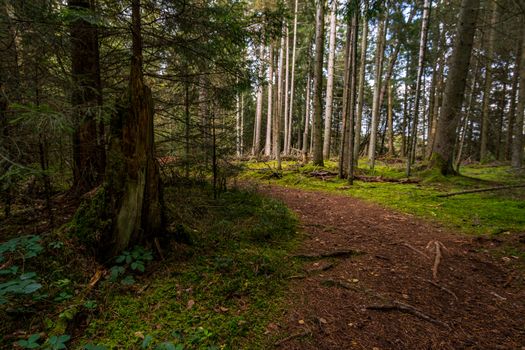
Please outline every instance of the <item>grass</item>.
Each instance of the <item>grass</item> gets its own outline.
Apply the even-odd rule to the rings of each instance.
[[[439,194],[461,190],[519,183],[525,183],[525,178],[514,175],[507,166],[470,166],[461,168],[463,176],[451,177],[444,177],[434,172],[422,171],[414,175],[422,181],[416,184],[355,181],[353,186],[347,186],[346,180],[331,178],[323,180],[309,175],[316,168],[309,164],[302,166],[294,162],[285,162],[281,178],[268,180],[269,171],[263,171],[269,166],[273,168],[274,164],[248,163],[244,176],[248,178],[269,181],[276,184],[311,190],[334,192],[370,201],[398,211],[435,221],[453,230],[471,234],[498,234],[506,232],[523,232],[525,228],[525,189],[517,189],[506,191],[468,194],[446,198],[438,197]],[[360,163],[359,172],[365,175],[381,176],[398,179],[404,178],[404,164],[387,164],[379,162],[373,172],[366,170],[366,164]],[[324,168],[333,171],[337,170],[336,164],[328,161]]]
[[[194,242],[192,247],[176,244],[170,258],[158,265],[153,276],[139,278],[137,286],[126,290],[117,288],[110,294],[96,319],[91,321],[78,345],[91,341],[111,349],[139,349],[144,338],[150,336],[157,345],[167,341],[183,345],[185,349],[263,349],[271,337],[264,334],[268,324],[278,318],[280,310],[284,307],[282,299],[286,288],[286,278],[299,268],[296,262],[287,257],[297,243],[296,220],[283,204],[251,192],[233,191],[225,193],[217,200],[211,199],[209,191],[204,188],[167,188],[166,199],[174,224],[185,223],[176,230],[185,230]]]

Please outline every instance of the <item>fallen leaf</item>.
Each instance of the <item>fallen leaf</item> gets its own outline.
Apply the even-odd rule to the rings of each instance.
[[[188,310],[192,308],[195,304],[195,301],[190,299],[187,304],[187,308]]]
[[[305,321],[301,319],[301,320],[298,321],[299,324],[304,325],[305,323]]]
[[[219,307],[219,308],[222,312],[226,312],[230,310],[229,309],[225,307],[221,307],[223,306]]]
[[[135,336],[140,338],[142,339],[146,338],[145,337],[142,331],[138,331],[134,333]]]
[[[319,321],[324,324],[327,324],[327,320],[323,318],[319,318]]]

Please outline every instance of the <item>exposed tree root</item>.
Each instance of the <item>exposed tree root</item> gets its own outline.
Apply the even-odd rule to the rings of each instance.
[[[432,317],[427,315],[421,311],[414,307],[410,305],[396,301],[395,300],[392,304],[374,305],[367,306],[366,309],[370,310],[381,311],[397,311],[410,314],[424,320],[444,327],[450,329],[449,325]]]
[[[431,280],[420,278],[422,280],[444,291],[452,296],[457,300],[459,300],[459,299],[455,293],[449,289]]]
[[[430,249],[434,248],[435,253],[435,257],[434,264],[432,269],[433,275],[433,279],[436,280],[438,279],[437,274],[438,276],[438,270],[440,263],[442,259],[442,253],[441,248],[447,249],[446,248],[441,242],[437,241],[430,241],[427,245],[426,249]]]

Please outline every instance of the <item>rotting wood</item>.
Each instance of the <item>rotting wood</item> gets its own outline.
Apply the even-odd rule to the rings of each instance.
[[[307,330],[304,330],[297,332],[290,335],[274,343],[274,346],[279,346],[286,342],[287,342],[295,338],[302,337],[309,335],[311,335],[311,331]]]
[[[468,190],[437,195],[437,197],[449,197],[459,195],[475,193],[488,192],[502,190],[518,188],[524,188],[525,184],[520,184],[518,185],[501,186],[486,188],[480,189]]]
[[[395,300],[392,304],[372,305],[366,306],[366,309],[370,310],[381,311],[397,311],[410,314],[424,320],[444,327],[450,329],[449,325],[424,313],[420,310],[412,306]]]

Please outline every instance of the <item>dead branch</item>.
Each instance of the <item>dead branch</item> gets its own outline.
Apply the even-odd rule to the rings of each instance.
[[[427,245],[426,249],[432,249],[430,248],[434,247],[435,254],[435,258],[434,263],[432,270],[433,274],[433,280],[437,280],[438,269],[442,258],[442,255],[441,248],[445,248],[443,244],[441,242],[437,241],[430,241]]]
[[[469,190],[449,193],[447,194],[442,194],[436,196],[438,197],[448,197],[465,194],[475,193],[488,192],[502,190],[517,188],[521,188],[525,187],[525,184],[520,184],[518,185],[502,186],[479,189]]]
[[[378,182],[376,183],[382,182],[408,184],[413,184],[418,183],[421,181],[419,179],[409,178],[398,179],[394,178],[389,178],[381,176],[374,176],[358,175],[354,175],[354,179],[357,180],[365,182]]]
[[[412,306],[395,300],[392,304],[376,305],[370,305],[365,308],[369,310],[382,311],[397,311],[410,314],[424,320],[444,327],[450,329],[449,325],[430,316],[424,313],[418,309]]]
[[[295,338],[306,336],[311,334],[311,331],[307,330],[303,330],[292,334],[291,335],[280,340],[273,344],[276,346],[276,347],[282,345],[282,344]]]
[[[337,250],[329,252],[313,253],[298,254],[293,256],[293,257],[303,259],[317,259],[334,257],[335,258],[344,258],[349,257],[360,254],[360,252],[352,250]]]

